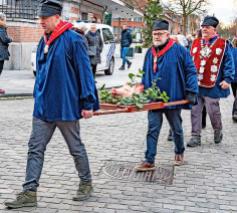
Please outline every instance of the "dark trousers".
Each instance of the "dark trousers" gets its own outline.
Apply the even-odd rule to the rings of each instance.
[[[95,77],[97,66],[97,64],[93,65],[95,64],[91,64],[92,71],[93,73],[94,78]]]
[[[235,113],[237,113],[237,95],[236,97],[237,91],[237,83],[231,83],[231,86],[233,93],[235,99],[233,104],[232,115]]]
[[[75,121],[65,122],[66,121],[47,122],[33,117],[32,126],[32,131],[30,139],[28,145],[28,156],[27,161],[25,182],[23,185],[23,191],[37,191],[37,187],[39,186],[39,181],[41,174],[43,166],[44,160],[44,156],[46,148],[52,137],[57,126],[62,134],[66,142],[69,149],[70,153],[73,157],[76,169],[78,173],[79,178],[84,182],[91,182],[91,176],[87,154],[85,147],[81,140],[80,135],[80,128],[79,121]]]
[[[0,75],[1,75],[3,68],[4,64],[4,60],[1,60],[0,63]]]
[[[214,130],[222,130],[221,111],[220,113],[219,99],[215,99],[208,97],[201,96],[203,97],[198,97],[198,104],[193,106],[191,112],[192,131],[192,135],[195,136],[201,136],[202,120],[203,107],[205,106],[208,114],[210,118],[212,126]]]
[[[150,163],[154,163],[157,150],[158,139],[162,125],[163,121],[163,115],[164,113],[166,117],[173,132],[175,148],[175,154],[183,154],[184,150],[185,150],[184,143],[183,129],[182,126],[181,109],[167,109],[165,110],[149,111],[148,114],[148,119],[149,125],[148,123],[147,142],[147,149],[145,153],[145,160]]]

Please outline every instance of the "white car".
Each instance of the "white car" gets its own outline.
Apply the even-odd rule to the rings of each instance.
[[[181,34],[177,34],[177,37],[178,41],[182,46],[187,47],[188,46],[188,42],[187,38],[183,35]]]
[[[113,29],[111,26],[103,24],[96,24],[98,32],[100,33],[103,43],[103,49],[101,55],[101,63],[97,65],[97,72],[103,71],[105,75],[112,75],[114,71],[115,63],[115,56],[114,58],[115,51],[115,47],[116,47],[113,33]],[[34,76],[36,73],[36,48],[32,51],[31,58],[31,65],[33,70]],[[81,24],[82,25],[86,27],[86,33],[88,32],[92,23],[77,22],[73,23],[73,24],[75,28],[79,28]]]

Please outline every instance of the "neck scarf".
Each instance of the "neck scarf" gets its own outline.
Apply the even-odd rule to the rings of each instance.
[[[175,41],[172,39],[171,38],[164,48],[157,52],[155,48],[156,47],[152,47],[151,52],[152,50],[153,60],[153,72],[156,73],[157,69],[157,61],[159,57],[163,55],[174,45]]]
[[[64,21],[60,20],[59,24],[56,27],[48,39],[46,33],[44,36],[44,40],[46,44],[44,49],[44,53],[47,54],[49,49],[49,47],[54,40],[55,40],[66,31],[71,28],[72,28],[73,25],[71,23]]]

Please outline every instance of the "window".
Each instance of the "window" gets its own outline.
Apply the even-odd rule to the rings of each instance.
[[[81,20],[88,20],[88,13],[83,13],[85,12],[81,13]]]
[[[142,22],[143,20],[143,18],[141,17],[136,17],[135,16],[134,21],[138,22]]]
[[[39,17],[37,17],[37,13],[39,2],[38,0],[0,0],[0,12],[4,12],[7,17],[7,18],[14,19],[20,19],[35,20]]]
[[[103,28],[102,31],[103,36],[104,40],[104,42],[113,42],[114,41],[114,37],[111,31],[107,28]]]
[[[0,5],[6,5],[7,4],[7,0],[0,0]]]

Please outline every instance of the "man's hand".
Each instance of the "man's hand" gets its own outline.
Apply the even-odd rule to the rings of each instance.
[[[220,84],[221,88],[224,89],[228,89],[230,86],[229,82],[228,84],[224,79]]]
[[[197,104],[197,94],[191,92],[187,92],[186,97],[187,100],[189,100],[190,104],[194,104],[192,105]]]
[[[92,117],[93,115],[93,111],[91,110],[82,110],[82,113],[81,114],[84,119],[88,119]]]

